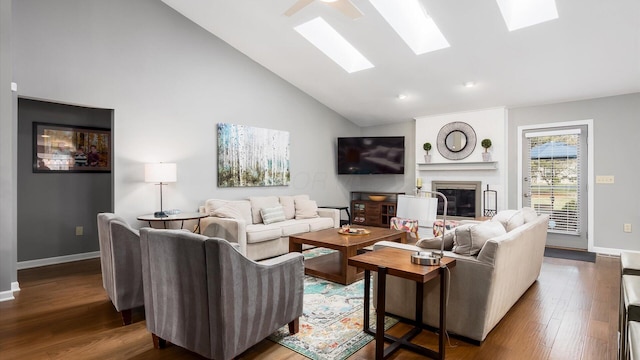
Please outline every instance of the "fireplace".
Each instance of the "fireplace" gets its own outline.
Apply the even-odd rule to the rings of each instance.
[[[472,219],[481,216],[482,212],[481,207],[481,198],[482,194],[481,187],[481,182],[469,181],[432,181],[432,190],[443,193],[447,198],[448,203],[447,218],[456,219]],[[438,215],[442,215],[444,205],[442,201],[438,201]]]

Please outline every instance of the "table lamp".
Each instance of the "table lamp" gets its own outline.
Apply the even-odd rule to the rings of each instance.
[[[440,265],[440,261],[444,256],[444,235],[446,232],[446,221],[447,209],[448,205],[446,196],[442,193],[437,191],[421,191],[425,193],[433,194],[442,198],[444,202],[443,213],[443,232],[441,244],[440,252],[438,253],[434,251],[429,254],[426,254],[422,252],[416,252],[411,255],[411,259],[413,263],[421,265]]]
[[[154,163],[152,164],[145,164],[145,182],[155,183],[160,186],[160,211],[154,213],[154,216],[159,218],[168,217],[168,215],[163,211],[162,194],[162,186],[172,182],[176,182],[177,178],[176,163]]]

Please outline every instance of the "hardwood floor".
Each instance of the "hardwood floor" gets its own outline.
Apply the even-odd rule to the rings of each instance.
[[[18,271],[21,290],[15,294],[16,300],[0,303],[0,359],[202,359],[197,355],[175,346],[160,350],[153,349],[151,337],[145,326],[143,310],[134,311],[132,325],[122,327],[120,315],[115,312],[102,287],[99,259]],[[490,334],[480,347],[451,337],[446,355],[447,359],[616,359],[619,280],[619,257],[598,256],[595,263],[549,258],[545,258],[540,277]],[[239,359],[305,359],[305,357],[269,341],[264,340],[241,355]],[[372,342],[351,357],[351,360],[372,359],[375,350]],[[435,346],[437,339],[435,335],[424,332],[414,341],[429,346]],[[401,349],[391,359],[425,359],[421,356]],[[400,324],[391,329],[392,333],[401,333],[406,327]]]

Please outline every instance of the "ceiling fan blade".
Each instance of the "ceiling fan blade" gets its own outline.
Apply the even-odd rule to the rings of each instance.
[[[289,16],[291,16],[300,10],[313,2],[315,0],[298,0],[297,2],[284,13],[284,15]]]
[[[352,19],[356,19],[362,17],[363,13],[349,0],[338,0],[327,4],[337,9],[347,16]]]

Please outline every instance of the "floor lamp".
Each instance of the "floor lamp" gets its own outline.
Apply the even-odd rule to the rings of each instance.
[[[160,186],[160,211],[154,213],[155,217],[160,218],[169,217],[163,210],[163,191],[162,187],[168,183],[175,182],[177,181],[177,172],[175,163],[154,163],[152,164],[145,164],[145,182],[155,183]]]

